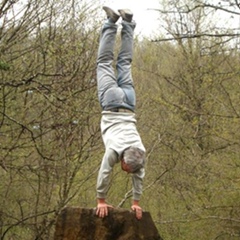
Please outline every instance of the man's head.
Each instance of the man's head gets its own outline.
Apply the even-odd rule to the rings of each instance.
[[[121,165],[123,170],[129,173],[133,173],[144,167],[145,161],[145,155],[144,151],[143,151],[138,148],[134,147],[129,147],[131,148],[126,149],[123,154],[123,159],[122,157]]]

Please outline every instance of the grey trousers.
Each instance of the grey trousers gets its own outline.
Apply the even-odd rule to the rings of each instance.
[[[104,24],[101,31],[100,42],[98,51],[97,66],[97,72],[98,94],[99,101],[101,106],[103,110],[107,110],[112,108],[116,108],[120,107],[129,109],[134,111],[136,102],[135,92],[133,84],[131,69],[131,65],[133,54],[133,34],[136,24],[135,22],[130,22],[122,21],[121,39],[121,46],[120,51],[117,58],[116,69],[117,70],[116,75],[113,67],[114,53],[115,40],[118,26],[110,21],[107,20]]]

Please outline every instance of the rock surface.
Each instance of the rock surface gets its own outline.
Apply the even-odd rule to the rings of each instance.
[[[66,207],[61,212],[57,219],[55,231],[54,240],[162,240],[153,221],[149,212],[143,212],[143,216],[141,220],[137,220],[134,213],[127,210],[121,209],[117,209],[109,210],[108,216],[102,219],[95,215],[95,209],[83,208]]]

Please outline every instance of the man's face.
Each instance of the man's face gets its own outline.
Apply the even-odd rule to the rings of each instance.
[[[131,173],[131,170],[129,166],[125,163],[124,159],[122,159],[121,162],[121,166],[122,170],[128,172],[126,173]]]

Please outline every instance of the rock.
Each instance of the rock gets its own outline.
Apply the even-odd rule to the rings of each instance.
[[[137,220],[134,213],[130,211],[122,209],[109,209],[109,213],[108,216],[102,219],[95,215],[95,209],[83,208],[66,207],[62,210],[57,219],[55,231],[54,240],[162,240],[153,221],[149,212],[143,212],[143,216],[141,220]]]

